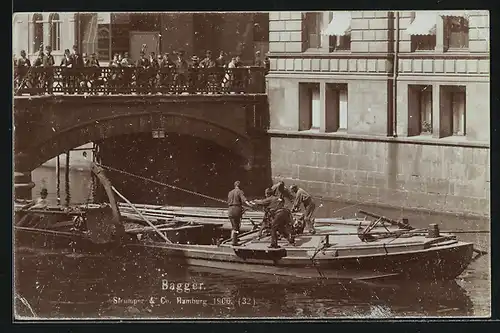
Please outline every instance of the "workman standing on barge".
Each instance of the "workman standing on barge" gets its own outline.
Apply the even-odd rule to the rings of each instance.
[[[230,220],[232,228],[231,237],[233,246],[238,246],[238,235],[240,231],[241,224],[241,220],[243,213],[243,203],[251,207],[251,205],[246,198],[243,191],[239,188],[240,184],[240,181],[234,181],[234,189],[228,193],[228,216]]]
[[[290,211],[284,207],[283,200],[275,195],[273,189],[266,189],[266,198],[261,200],[255,200],[250,203],[252,204],[261,206],[265,208],[268,218],[271,219],[271,243],[269,248],[279,248],[278,243],[278,231],[287,238],[290,244],[294,244],[295,243],[291,228],[292,226],[292,217]]]
[[[305,214],[304,218],[305,218],[306,227],[309,231],[310,234],[315,234],[313,213],[314,213],[316,206],[310,194],[309,195],[306,191],[294,184],[290,188],[291,193],[295,194],[295,200],[292,208],[292,212],[298,211],[302,203],[305,210]]]
[[[279,183],[274,184],[271,188],[272,191],[275,196],[282,200],[288,199],[290,202],[294,202],[294,197],[290,191],[286,188],[284,182],[282,181],[277,182]]]

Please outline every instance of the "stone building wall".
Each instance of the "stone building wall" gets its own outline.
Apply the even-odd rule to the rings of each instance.
[[[362,11],[351,13],[350,50],[332,51],[324,48],[313,50],[304,47],[305,16],[300,12],[275,12],[270,14],[270,54],[271,70],[267,77],[267,87],[270,109],[270,124],[272,175],[274,179],[283,178],[303,186],[315,196],[360,202],[371,200],[376,204],[478,215],[489,215],[489,149],[490,113],[489,98],[489,17],[487,11],[468,11],[469,47],[458,52],[443,49],[443,19],[438,15],[435,50],[411,52],[411,37],[405,31],[415,18],[415,12]],[[420,133],[413,92],[415,87],[432,90],[432,129],[430,133]],[[465,96],[464,134],[450,133],[451,116],[449,109],[452,102],[448,89],[462,89]],[[311,111],[303,106],[311,102],[303,99],[303,86],[312,84],[320,88],[319,109],[320,125],[315,128],[304,128],[304,120]],[[331,98],[331,87],[347,86],[347,129],[340,129],[332,118],[339,118],[336,98]],[[399,36],[398,63],[394,67],[393,55],[396,45]],[[399,24],[394,21],[399,16]],[[399,33],[394,28],[399,25]]]

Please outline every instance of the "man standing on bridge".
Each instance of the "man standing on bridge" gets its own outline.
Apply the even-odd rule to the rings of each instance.
[[[232,246],[238,246],[238,235],[240,230],[241,224],[241,220],[243,213],[243,203],[251,207],[251,205],[246,198],[243,191],[239,188],[240,184],[240,181],[234,181],[234,189],[228,193],[228,216],[230,220],[232,228],[231,236],[232,238]]]
[[[306,191],[294,184],[290,188],[291,192],[295,195],[295,200],[293,205],[292,212],[299,210],[301,204],[305,205],[304,206],[305,212],[305,222],[310,234],[315,234],[313,213],[314,213],[316,206],[311,196]]]

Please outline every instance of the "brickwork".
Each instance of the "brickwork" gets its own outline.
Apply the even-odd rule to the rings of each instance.
[[[271,140],[271,161],[272,175],[275,180],[282,178],[289,184],[294,182],[318,197],[418,209],[424,209],[444,212],[488,216],[489,212],[490,183],[489,166],[489,149],[481,148],[438,146],[381,142],[374,142],[334,139],[280,138],[275,136]]]

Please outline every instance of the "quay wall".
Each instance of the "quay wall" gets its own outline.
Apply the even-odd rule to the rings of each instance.
[[[377,205],[429,210],[466,215],[489,216],[490,199],[490,157],[488,148],[435,145],[418,143],[390,142],[386,140],[370,140],[326,137],[318,138],[279,136],[271,133],[271,166],[273,180],[283,179],[287,185],[295,183],[316,197],[355,202],[363,202]]]

